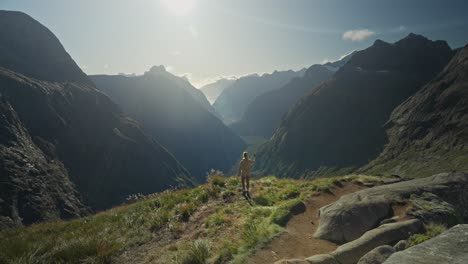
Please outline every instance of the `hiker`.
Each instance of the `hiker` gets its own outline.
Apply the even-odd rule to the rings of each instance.
[[[250,182],[250,173],[251,167],[255,160],[250,160],[247,152],[243,152],[243,158],[240,163],[239,165],[238,176],[241,176],[242,184],[242,193],[245,197],[246,194],[250,200],[249,186]]]

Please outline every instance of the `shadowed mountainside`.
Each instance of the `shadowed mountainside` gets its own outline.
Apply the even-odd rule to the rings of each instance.
[[[253,136],[270,137],[281,122],[281,119],[300,97],[317,85],[331,77],[334,72],[321,65],[313,65],[305,72],[304,76],[294,78],[282,88],[265,93],[255,98],[249,105],[241,120],[230,125],[232,129],[242,136]]]
[[[383,125],[388,119],[393,109],[413,94],[442,70],[454,54],[445,41],[431,41],[419,35],[411,34],[403,39],[393,44],[378,40],[370,47],[355,54],[335,75],[332,79],[317,87],[299,101],[283,120],[270,141],[263,145],[259,153],[256,168],[264,173],[275,173],[281,176],[297,176],[317,173],[317,171],[334,171],[345,168],[353,168],[362,166],[379,154],[387,140]]]
[[[106,208],[123,202],[127,196],[138,192],[147,193],[163,190],[183,180],[190,182],[187,171],[161,146],[142,132],[138,123],[124,116],[119,108],[105,95],[97,90],[87,76],[82,72],[50,31],[32,18],[20,12],[0,11],[0,51],[10,57],[0,60],[0,157],[0,226],[11,226],[43,220],[79,216],[89,211],[83,204],[96,209]]]
[[[159,142],[165,146],[200,182],[204,182],[207,172],[212,169],[228,170],[240,156],[245,144],[241,138],[236,135],[194,98],[186,89],[191,89],[195,92],[202,93],[184,80],[165,71],[164,67],[154,67],[142,76],[134,77],[95,75],[91,77],[99,89],[109,95],[124,111],[144,125],[146,130]]]
[[[440,74],[415,94],[394,110],[387,125],[388,129],[389,142],[380,156],[364,168],[369,171],[383,173],[394,173],[414,177],[429,172],[433,173],[456,170],[468,170],[468,45],[459,51]]]

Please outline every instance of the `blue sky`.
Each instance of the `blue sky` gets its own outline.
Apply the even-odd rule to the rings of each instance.
[[[256,72],[261,73],[275,70],[298,69],[328,60],[334,60],[354,50],[366,48],[377,39],[393,42],[412,32],[434,39],[444,39],[454,48],[468,44],[468,1],[460,0],[286,0],[138,0],[0,0],[0,9],[23,11],[38,20],[54,32],[75,60],[88,74],[107,73],[142,73],[154,65],[164,65],[172,72],[180,75],[186,74],[195,85],[199,86],[222,76],[237,76]]]

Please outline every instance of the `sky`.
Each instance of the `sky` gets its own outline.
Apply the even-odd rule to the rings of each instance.
[[[463,0],[270,0],[58,0],[0,0],[0,9],[23,11],[33,17],[54,32],[74,59],[87,74],[145,73],[152,65],[163,65],[172,73],[186,76],[196,88],[220,78],[291,69],[297,70],[318,63],[335,60],[348,53],[368,47],[377,39],[394,42],[412,32],[429,38],[446,40],[453,49],[468,44],[468,1]]]

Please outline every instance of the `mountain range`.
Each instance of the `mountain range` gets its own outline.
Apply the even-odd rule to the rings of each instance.
[[[213,104],[222,92],[231,85],[235,82],[235,79],[228,79],[222,78],[212,83],[205,85],[199,89],[203,92],[210,103]]]
[[[258,96],[269,91],[275,90],[280,88],[290,81],[293,77],[301,76],[305,73],[305,69],[297,71],[290,70],[286,71],[275,71],[270,74],[266,73],[262,75],[254,74],[242,77],[238,79],[221,93],[213,105],[215,109],[220,115],[223,120],[226,124],[230,124],[241,119],[250,103]]]
[[[355,53],[349,61],[328,81],[318,86],[300,99],[284,118],[269,142],[265,143],[259,151],[256,169],[264,173],[272,173],[283,176],[315,175],[319,173],[337,172],[342,173],[362,166],[378,156],[387,142],[386,132],[383,126],[387,121],[392,111],[438,74],[453,56],[453,51],[445,41],[432,41],[420,35],[410,34],[396,43],[388,43],[378,39],[370,48]]]
[[[100,90],[108,95],[127,113],[142,124],[147,132],[170,151],[199,182],[204,182],[207,172],[213,169],[228,170],[240,156],[245,147],[243,140],[222,123],[213,113],[214,111],[201,91],[192,86],[189,82],[166,71],[163,66],[155,66],[143,75],[135,77],[96,75],[90,77]]]
[[[191,184],[190,174],[168,151],[144,132],[139,123],[127,117],[113,101],[96,89],[93,83],[81,70],[65,50],[53,33],[34,19],[23,13],[11,11],[0,11],[0,157],[0,227],[28,224],[38,221],[74,217],[86,214],[92,210],[106,208],[123,202],[129,195],[137,193],[151,193],[179,185],[180,181]]]

